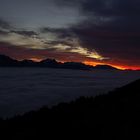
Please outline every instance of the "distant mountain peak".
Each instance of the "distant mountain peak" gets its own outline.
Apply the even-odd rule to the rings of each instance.
[[[15,65],[18,61],[13,59],[8,56],[4,55],[0,55],[0,66],[10,66]]]
[[[98,69],[109,69],[116,70],[118,69],[109,65],[97,65],[93,68]]]
[[[40,63],[59,63],[54,59],[47,58],[47,59],[42,60]]]
[[[26,59],[21,61],[15,60],[11,58],[8,56],[4,55],[0,55],[0,65],[1,67],[6,66],[10,67],[14,66],[19,67],[42,67],[57,68],[72,69],[88,70],[100,69],[107,70],[117,70],[117,69],[109,65],[99,65],[93,66],[85,65],[84,63],[78,62],[66,62],[62,63],[57,61],[54,59],[52,59],[48,58],[43,60],[39,62],[34,62],[36,61]]]
[[[7,59],[13,59],[8,56],[0,54],[0,60]]]

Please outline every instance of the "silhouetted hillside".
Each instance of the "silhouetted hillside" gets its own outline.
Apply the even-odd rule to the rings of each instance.
[[[18,61],[13,59],[9,57],[4,55],[0,55],[0,66],[14,66],[18,65]]]
[[[45,107],[37,111],[33,111],[25,114],[25,115],[6,120],[5,121],[1,120],[0,124],[1,130],[1,138],[3,134],[5,137],[9,135],[11,139],[36,139],[34,138],[41,139],[51,139],[55,138],[60,139],[92,139],[96,140],[100,139],[101,140],[105,139],[114,140],[135,139],[139,136],[140,126],[140,80],[138,80],[121,88],[115,90],[111,92],[106,95],[101,95],[94,98],[92,97],[82,97],[73,102],[67,103],[62,103],[50,109]]]
[[[91,66],[86,65],[82,63],[74,62],[66,62],[64,63],[58,62],[54,59],[46,59],[39,62],[35,62],[31,60],[27,60],[19,61],[13,59],[9,57],[4,55],[0,55],[0,67],[6,66],[11,67],[40,67],[55,68],[70,69],[75,69],[86,70],[90,70]]]
[[[0,67],[5,67],[3,66],[12,67],[42,67],[55,68],[70,69],[77,69],[86,70],[90,70],[91,66],[86,65],[82,63],[72,62],[68,62],[64,63],[58,62],[54,59],[46,59],[39,62],[35,62],[31,60],[27,60],[19,61],[13,59],[9,57],[4,55],[0,55]]]
[[[44,59],[46,60],[42,60],[42,61],[38,63],[38,66],[43,67],[56,68],[61,68],[61,65],[64,65],[62,63],[58,62],[54,59]],[[63,67],[62,66],[62,68],[63,68]]]
[[[88,70],[99,69],[117,70],[117,69],[107,65],[98,65],[94,67],[92,66],[86,65],[82,63],[76,62],[66,62],[64,63],[58,62],[54,59],[46,59],[39,62],[35,62],[31,60],[27,60],[19,61],[13,59],[9,57],[4,55],[0,55],[0,67],[6,67],[4,66],[9,67],[40,67],[55,68],[70,69]]]
[[[117,70],[117,69],[109,65],[97,65],[93,68],[95,69],[99,69],[110,70]]]
[[[22,60],[24,61],[20,61],[18,64],[18,66],[23,67],[32,67],[37,65],[34,61],[30,60]]]
[[[92,67],[87,65],[86,65],[82,63],[74,62],[66,62],[63,64],[63,68],[70,69],[79,69],[88,70]]]

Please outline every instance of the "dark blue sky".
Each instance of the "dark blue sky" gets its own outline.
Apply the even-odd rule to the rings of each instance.
[[[109,64],[122,67],[129,68],[140,68],[140,0],[72,0],[68,1],[64,0],[0,0],[0,53],[8,55],[17,59],[40,59],[48,57],[54,58],[61,61],[78,61],[93,64]]]

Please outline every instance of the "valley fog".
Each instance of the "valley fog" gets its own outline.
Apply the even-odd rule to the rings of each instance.
[[[0,117],[9,117],[26,112],[31,110],[35,110],[45,105],[47,105],[50,107],[64,101],[67,102],[75,99],[81,96],[95,96],[99,94],[103,94],[109,91],[127,84],[135,80],[140,78],[140,71],[122,71],[100,70],[87,71],[77,70],[54,69],[48,68],[0,68]]]

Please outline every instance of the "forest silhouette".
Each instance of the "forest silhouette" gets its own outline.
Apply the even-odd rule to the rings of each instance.
[[[110,92],[107,94],[100,95],[95,97],[81,97],[74,101],[67,103],[61,103],[57,105],[50,108],[44,106],[40,110],[36,111],[31,111],[23,115],[19,115],[9,119],[0,119],[1,138],[3,135],[5,139],[10,136],[10,139],[36,139],[34,138],[41,139],[55,139],[53,138],[62,139],[76,139],[74,138],[81,139],[81,138],[88,139],[93,139],[97,140],[106,139],[111,139],[116,140],[132,138],[134,139],[139,136],[140,124],[140,79],[134,82]]]

